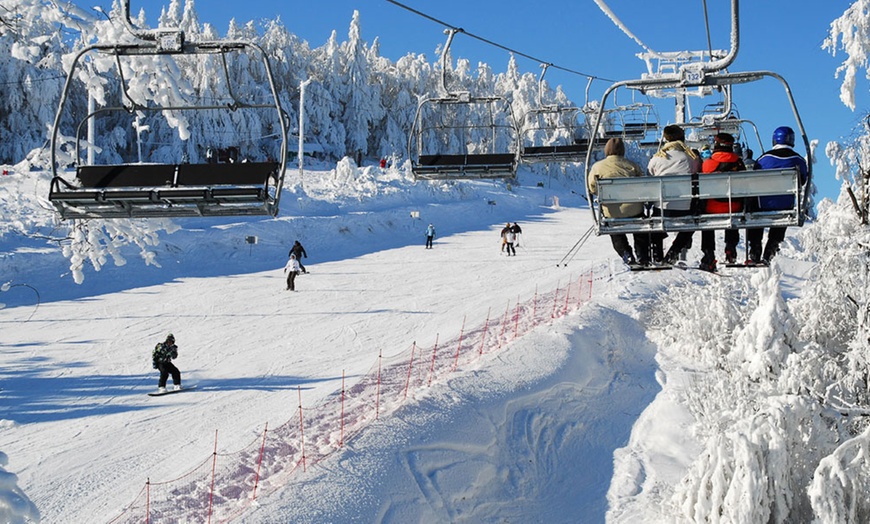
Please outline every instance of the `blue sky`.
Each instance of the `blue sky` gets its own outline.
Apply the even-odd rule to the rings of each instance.
[[[866,80],[859,83],[858,107],[854,114],[839,101],[839,80],[833,75],[844,55],[834,57],[820,48],[830,25],[851,4],[851,0],[769,0],[740,3],[740,50],[730,71],[769,70],[782,75],[789,83],[809,137],[820,141],[814,175],[822,197],[836,198],[840,186],[824,153],[824,144],[850,134],[868,106]],[[408,0],[401,3],[465,31],[558,66],[612,80],[636,79],[647,70],[636,54],[644,50],[612,23],[592,0],[484,1],[454,0]],[[408,53],[425,54],[430,61],[436,61],[435,48],[444,41],[443,26],[384,0],[325,0],[318,2],[248,0],[241,4],[211,0],[199,0],[195,6],[201,22],[213,23],[222,34],[231,18],[242,22],[280,17],[289,30],[316,47],[324,43],[334,29],[340,41],[345,40],[354,10],[360,11],[363,39],[370,43],[379,38],[382,55],[394,60]],[[657,51],[701,50],[707,48],[703,0],[667,4],[622,0],[611,0],[606,3],[645,45]],[[756,123],[767,147],[773,128],[794,122],[782,86],[772,79],[751,85],[734,88],[734,100],[741,116]],[[453,56],[486,62],[496,71],[505,71],[508,52],[460,33],[453,42]],[[713,49],[728,49],[730,40],[730,1],[707,0]],[[584,103],[587,78],[550,68],[545,78],[552,84],[562,86],[575,103]],[[133,14],[143,7],[150,21],[156,19],[165,0],[130,0]],[[539,74],[541,64],[518,56],[520,70]],[[610,82],[593,81],[589,96],[598,100]],[[661,120],[673,119],[673,114],[660,111]],[[696,112],[704,107],[697,99],[692,102]]]

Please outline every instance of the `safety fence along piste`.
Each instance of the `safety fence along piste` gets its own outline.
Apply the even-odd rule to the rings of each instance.
[[[158,482],[148,480],[133,502],[109,523],[159,523],[170,522],[205,523],[238,521],[261,495],[277,491],[288,483],[291,478],[341,449],[346,442],[379,418],[386,416],[436,382],[444,381],[449,375],[470,367],[529,331],[579,309],[592,298],[593,273],[589,271],[548,292],[537,291],[524,301],[519,298],[496,311],[490,310],[482,325],[467,327],[464,321],[459,333],[453,338],[436,340],[432,347],[422,347],[413,343],[398,355],[386,357],[381,353],[369,372],[347,387],[343,378],[341,390],[312,406],[304,406],[301,390],[297,390],[298,410],[284,423],[275,427],[266,426],[261,435],[244,448],[233,453],[218,453],[218,432],[215,432],[214,452],[190,471],[176,479]]]

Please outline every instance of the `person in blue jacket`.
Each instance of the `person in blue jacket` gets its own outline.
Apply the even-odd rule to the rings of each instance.
[[[432,249],[433,245],[433,242],[436,232],[433,224],[429,224],[425,233],[426,239],[426,249]]]
[[[773,147],[757,159],[755,169],[761,170],[768,169],[781,169],[797,167],[800,173],[802,185],[806,184],[808,173],[807,161],[793,149],[795,142],[795,133],[793,129],[787,126],[781,126],[774,131],[772,137]],[[780,244],[784,240],[787,228],[783,226],[774,226],[769,228],[766,245],[762,246],[764,228],[747,229],[747,236],[749,256],[746,264],[768,264],[778,251]],[[760,211],[783,210],[792,209],[795,205],[794,195],[758,196],[757,207]]]

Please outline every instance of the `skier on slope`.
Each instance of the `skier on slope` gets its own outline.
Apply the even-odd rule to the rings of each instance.
[[[290,250],[287,256],[294,256],[298,263],[301,273],[308,273],[301,261],[302,257],[307,258],[307,254],[304,248],[298,240],[296,240]]]
[[[295,277],[299,274],[301,266],[298,261],[295,255],[291,254],[289,259],[284,268],[284,271],[287,275],[286,285],[287,284],[286,290],[295,291]]]
[[[165,386],[169,375],[171,374],[173,382],[173,390],[181,390],[181,378],[180,371],[171,361],[178,356],[174,335],[171,332],[167,337],[164,342],[158,343],[155,347],[152,354],[153,368],[160,370],[160,377],[158,383],[158,393],[164,393],[167,391]]]
[[[516,221],[511,226],[511,230],[515,235],[515,247],[519,247],[520,234],[522,233],[522,229],[521,228]]]
[[[430,223],[428,226],[425,234],[426,238],[426,249],[432,249],[433,245],[433,241],[436,234],[436,232],[433,224]]]
[[[501,252],[505,251],[507,244],[507,236],[511,229],[511,225],[508,221],[505,226],[500,232],[501,242]]]

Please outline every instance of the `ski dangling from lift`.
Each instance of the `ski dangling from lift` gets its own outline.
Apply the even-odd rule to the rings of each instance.
[[[630,262],[628,265],[630,271],[657,271],[668,270],[672,269],[672,265],[663,264],[655,265],[657,264],[649,265],[645,265],[637,263],[631,264]]]
[[[686,271],[691,270],[698,271],[720,277],[731,277],[732,275],[723,274],[716,268],[710,269],[704,268],[700,266],[689,266],[683,262],[679,262],[670,267]]]

